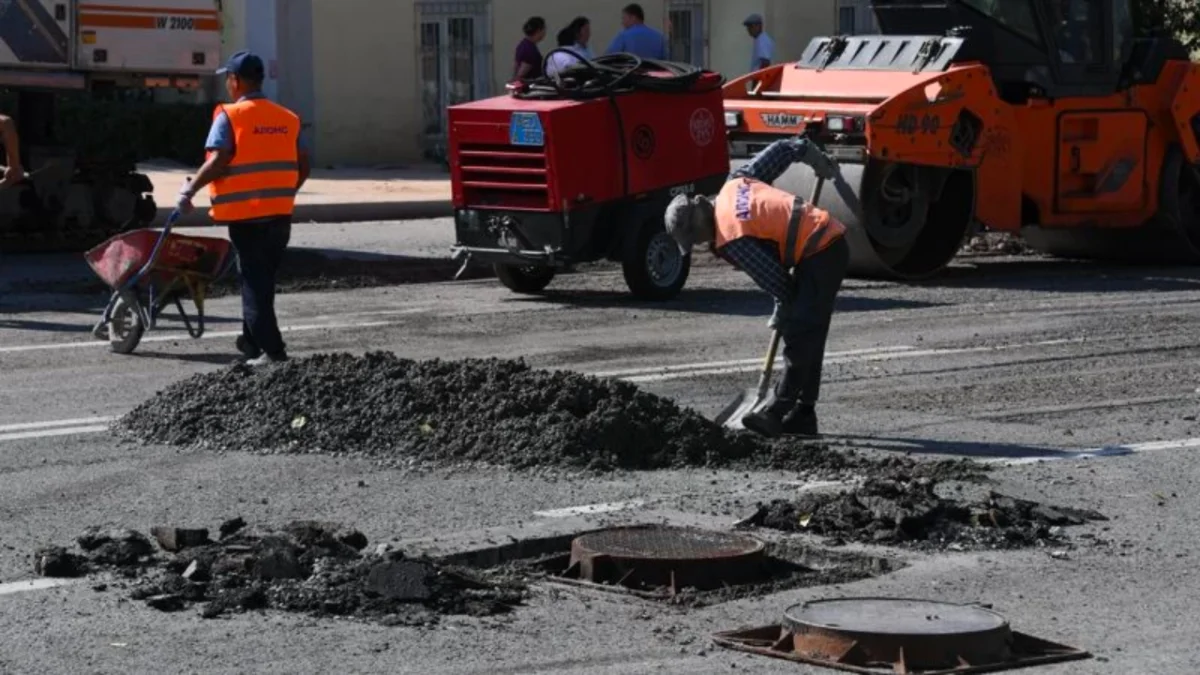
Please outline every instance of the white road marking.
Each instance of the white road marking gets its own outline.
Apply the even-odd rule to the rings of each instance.
[[[1008,465],[1023,465],[1054,461],[1086,459],[1123,456],[1144,452],[1149,452],[1200,448],[1200,438],[1188,438],[1182,439],[1107,446],[1075,452],[1064,452],[1048,456],[1013,458],[988,458],[980,461]]]
[[[0,596],[32,591],[42,590],[79,583],[81,579],[43,578],[4,583],[0,584]]]
[[[109,341],[93,340],[83,341],[10,346],[0,347],[0,353],[103,347],[107,346]],[[283,326],[280,331],[285,333],[340,329],[357,329],[387,326],[395,324],[389,321],[372,321],[370,322],[347,322],[324,324]],[[159,335],[149,334],[142,338],[141,343],[184,341],[191,339],[185,332]],[[201,339],[236,337],[242,333],[241,329],[233,331],[206,332]]]
[[[108,415],[108,417],[94,417],[69,419],[49,421],[0,425],[0,433],[11,432],[25,431],[59,427],[91,425],[109,423],[116,418]]]
[[[93,425],[53,428],[0,434],[0,442],[37,438],[42,438],[103,432],[109,430],[109,425]]]
[[[639,507],[645,504],[645,500],[626,501],[594,504],[539,511],[535,511],[533,515],[546,518],[562,518],[576,516],[615,512]]]
[[[747,365],[761,366],[764,358],[742,359],[735,360],[635,368],[591,373],[596,377],[622,378],[630,376],[649,375],[730,367]],[[827,353],[826,358],[845,356],[908,351],[915,347],[903,346],[870,348]]]
[[[976,353],[985,353],[1070,344],[1084,342],[1084,339],[1061,339],[1026,343],[977,347],[916,349],[911,347],[899,347],[876,350],[863,350],[859,352],[829,352],[824,362],[827,365],[844,363],[869,362]],[[740,362],[746,365],[733,365],[726,367],[713,367],[718,364],[697,364],[693,369],[664,372],[662,368],[643,370],[648,374],[627,376],[620,378],[632,383],[657,382],[706,376],[734,374],[757,371],[762,367],[762,360]]]

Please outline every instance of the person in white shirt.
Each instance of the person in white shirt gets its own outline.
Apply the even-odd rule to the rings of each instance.
[[[559,32],[556,38],[558,51],[551,53],[546,68],[546,75],[553,76],[570,66],[581,62],[581,58],[591,60],[592,55],[586,44],[590,38],[590,21],[585,17],[578,17],[566,27]]]
[[[574,39],[568,28],[564,28],[557,34],[557,47],[549,55],[544,69],[547,76],[554,77],[570,66],[581,62],[580,55],[574,47]]]
[[[769,67],[773,61],[774,51],[774,42],[763,29],[763,19],[760,14],[754,13],[747,17],[743,23],[753,41],[753,46],[750,73]]]

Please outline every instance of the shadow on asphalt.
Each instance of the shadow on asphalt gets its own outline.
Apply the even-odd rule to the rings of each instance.
[[[1089,451],[1077,450],[1064,450],[1055,448],[1017,444],[963,441],[950,441],[914,438],[884,438],[849,435],[824,434],[824,438],[833,441],[843,441],[853,446],[869,447],[881,451],[953,456],[980,459],[1066,459],[1077,457]],[[1115,455],[1116,448],[1093,454]]]
[[[142,359],[176,361],[192,363],[200,363],[214,365],[232,365],[240,360],[241,356],[234,351],[234,347],[231,339],[229,343],[229,352],[214,354],[209,353],[201,354],[191,354],[144,352],[138,351],[128,357],[132,359]]]
[[[674,300],[663,302],[635,301],[628,293],[608,291],[568,290],[558,291],[551,289],[538,296],[515,296],[507,302],[551,303],[593,308],[607,308],[665,310],[693,313],[737,316],[766,317],[771,313],[772,307],[767,295],[762,291],[754,289],[739,290],[709,289],[685,290]],[[842,295],[837,298],[836,312],[857,312],[923,308],[945,305],[944,303],[883,298],[868,298]]]
[[[966,258],[947,268],[938,277],[909,283],[915,286],[937,288],[1020,290],[1068,293],[1127,292],[1171,292],[1200,290],[1200,270],[1194,267],[1106,263],[1045,258]]]

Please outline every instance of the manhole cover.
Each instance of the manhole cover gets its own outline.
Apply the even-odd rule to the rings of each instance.
[[[923,600],[887,598],[845,598],[810,602],[788,608],[780,625],[717,634],[713,639],[723,647],[862,673],[962,673],[990,671],[1089,657],[1089,653],[1012,631],[1007,621],[997,613],[975,605],[961,605]]]
[[[689,528],[658,526],[637,526],[602,530],[582,535],[572,541],[570,565],[578,565],[579,578],[587,581],[637,587],[662,587],[677,590],[684,588],[709,589],[755,581],[764,576],[765,545],[762,541],[748,536]]]
[[[785,613],[785,625],[792,630],[795,651],[822,660],[838,660],[853,652],[855,660],[870,663],[901,663],[912,669],[924,670],[956,667],[960,665],[1003,662],[1010,658],[1009,644],[1011,633],[1007,622],[998,614],[979,607],[918,600],[878,598],[850,598],[817,601],[791,607]]]

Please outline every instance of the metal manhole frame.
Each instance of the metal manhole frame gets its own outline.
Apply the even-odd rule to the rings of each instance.
[[[562,576],[573,584],[596,588],[624,590],[633,595],[650,599],[670,599],[680,596],[685,589],[693,589],[699,594],[724,588],[750,585],[766,580],[765,568],[770,562],[766,542],[754,536],[697,527],[654,524],[640,524],[603,528],[580,534],[572,540],[570,564]],[[693,533],[740,541],[748,546],[742,553],[707,557],[657,557],[597,552],[587,548],[588,537],[621,531],[642,532]],[[719,583],[702,585],[694,581],[699,577],[724,571]],[[593,576],[609,570],[619,576],[611,580],[597,580]]]
[[[900,648],[900,661],[885,665],[872,665],[848,662],[848,658],[854,655],[856,643],[852,643],[838,658],[821,658],[797,651],[797,638],[803,628],[786,619],[782,622],[753,628],[719,632],[712,635],[714,643],[727,649],[864,675],[900,674],[917,675],[959,675],[1001,671],[1092,658],[1092,654],[1084,650],[1008,629],[1010,659],[998,662],[973,664],[960,660],[960,665],[952,668],[910,669],[904,660],[904,650]],[[979,605],[970,603],[959,604],[910,598],[865,597],[861,598],[841,598],[837,600],[874,600],[935,602],[949,606],[983,608]]]

